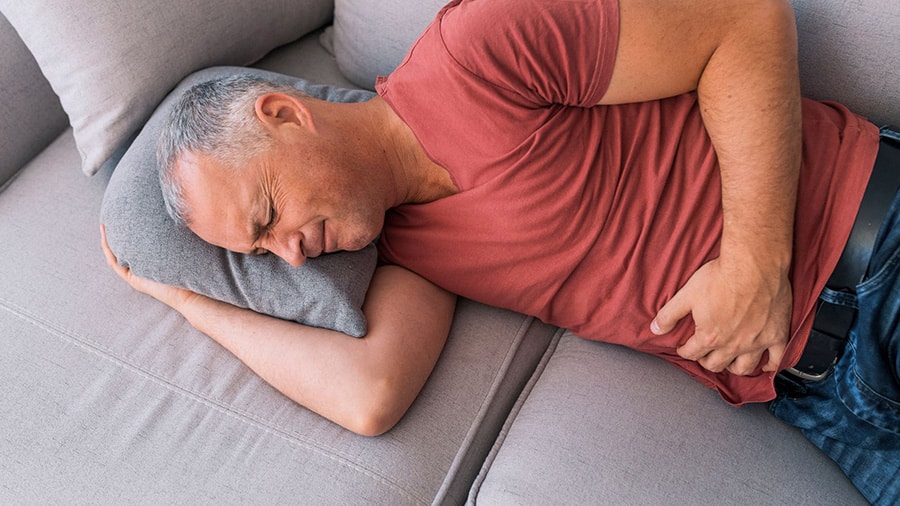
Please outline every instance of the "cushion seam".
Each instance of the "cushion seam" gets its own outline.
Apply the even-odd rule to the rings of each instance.
[[[484,462],[469,491],[467,505],[475,505],[477,501],[476,497],[491,467],[511,428],[527,399],[546,368],[556,349],[561,338],[567,330],[561,328],[556,330],[547,348],[536,367],[531,377],[520,393],[516,402],[512,407]]]
[[[153,382],[172,392],[219,412],[246,424],[253,425],[264,432],[293,444],[307,448],[340,464],[369,476],[373,480],[388,486],[412,500],[422,503],[428,502],[399,483],[381,474],[376,473],[339,452],[323,447],[308,439],[302,439],[281,428],[270,424],[250,413],[240,410],[181,386],[159,374],[138,365],[50,321],[7,299],[0,297],[0,308],[18,318],[72,343],[86,351]]]
[[[470,425],[469,429],[464,437],[456,456],[447,472],[443,485],[436,496],[432,504],[438,504],[449,499],[450,491],[447,485],[458,476],[464,459],[469,455],[469,451],[476,440],[477,428],[481,427],[493,402],[498,395],[503,378],[507,377],[507,373],[522,346],[523,341],[538,319],[531,317],[526,317],[521,323],[500,367],[494,375],[492,379],[490,388],[484,397],[476,416]]]

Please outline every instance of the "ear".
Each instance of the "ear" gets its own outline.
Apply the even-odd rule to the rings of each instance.
[[[286,126],[293,127],[302,127],[315,131],[315,122],[308,106],[298,98],[282,93],[269,93],[259,97],[255,104],[255,114],[265,127],[273,129]]]

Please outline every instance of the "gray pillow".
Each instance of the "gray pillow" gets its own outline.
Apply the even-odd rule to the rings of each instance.
[[[137,132],[161,100],[179,81],[192,72],[213,65],[244,65],[256,61],[273,48],[294,40],[325,24],[332,16],[333,0],[157,0],[153,1],[121,0],[0,0],[0,8],[34,55],[42,71],[58,96],[69,118],[86,174],[93,174]]]
[[[184,288],[239,306],[284,319],[343,332],[355,337],[364,336],[367,326],[361,307],[378,258],[373,244],[358,252],[340,252],[311,259],[297,269],[272,254],[256,256],[236,254],[206,243],[187,229],[176,225],[166,212],[159,184],[157,162],[155,154],[156,143],[175,98],[184,90],[193,84],[221,76],[244,73],[266,77],[278,83],[290,85],[318,98],[331,101],[354,102],[369,100],[374,94],[360,90],[348,90],[312,84],[300,79],[261,70],[231,67],[218,67],[199,72],[189,77],[163,102],[123,157],[112,176],[102,204],[101,221],[106,225],[109,244],[121,264],[130,267],[137,275]]]
[[[56,96],[42,74],[32,55],[5,18],[0,14],[0,87],[3,97],[0,101],[0,137],[3,141],[3,147],[0,151],[0,186],[27,162],[61,134],[68,127],[68,122]]]
[[[376,2],[369,0],[340,0],[335,3],[333,41],[335,58],[342,73],[357,86],[373,89],[376,77],[389,74],[397,67],[413,43],[432,20],[447,0],[384,0]]]

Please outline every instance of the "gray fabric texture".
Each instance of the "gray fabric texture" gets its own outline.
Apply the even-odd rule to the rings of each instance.
[[[732,505],[778,505],[867,504],[837,466],[803,437],[799,431],[778,421],[760,404],[735,409],[722,402],[718,395],[658,358],[613,345],[586,341],[567,332],[560,340],[548,363],[510,420],[472,490],[469,504],[551,504]]]
[[[375,438],[357,437],[281,396],[221,347],[197,331],[168,307],[130,289],[105,266],[99,247],[97,217],[109,172],[87,179],[74,170],[80,162],[70,131],[53,143],[0,194],[0,244],[4,244],[4,261],[0,263],[0,349],[0,504],[392,504],[460,503],[520,391],[556,330],[530,318],[466,301],[460,301],[448,342],[430,379],[404,419],[386,435]]]
[[[168,0],[149,2],[109,0],[71,2],[66,0],[0,0],[0,10],[10,21],[30,49],[68,114],[82,159],[84,173],[93,174],[138,131],[164,96],[183,78],[192,72],[213,65],[245,65],[256,61],[273,48],[297,39],[327,22],[332,13],[332,0],[264,0],[253,2],[234,0],[207,0],[187,2]]]
[[[34,58],[4,16],[0,15],[0,91],[0,138],[3,142],[3,147],[0,151],[0,186],[29,160],[60,134],[67,126],[68,122],[57,97],[42,74]]]
[[[311,84],[304,80],[260,70],[235,67],[206,69],[189,77],[163,102],[118,164],[108,186],[101,212],[101,220],[106,226],[110,246],[121,264],[129,267],[140,276],[181,287],[245,308],[313,326],[337,330],[356,337],[362,337],[367,331],[366,321],[361,309],[377,260],[377,253],[373,244],[358,252],[341,252],[310,259],[301,267],[293,267],[274,255],[250,255],[236,254],[206,243],[187,229],[176,225],[167,214],[159,185],[155,146],[174,100],[190,85],[217,77],[238,74],[252,74],[295,87],[320,99],[334,101],[363,101],[371,98],[373,93]]]
[[[834,0],[830,1],[812,0],[791,0],[795,7],[799,36],[801,83],[804,95],[820,100],[837,100],[878,125],[891,124],[900,126],[900,80],[897,75],[900,64],[900,2],[889,0]]]
[[[314,83],[352,89],[357,87],[342,74],[338,68],[332,50],[322,42],[325,38],[324,33],[329,29],[324,29],[304,37],[297,41],[275,49],[262,60],[253,65],[257,68],[292,76],[315,76]]]
[[[342,73],[359,87],[374,89],[375,77],[393,72],[413,43],[427,26],[447,0],[425,0],[414,2],[399,0],[386,0],[375,2],[368,0],[336,0],[334,18],[334,50],[338,65]]]

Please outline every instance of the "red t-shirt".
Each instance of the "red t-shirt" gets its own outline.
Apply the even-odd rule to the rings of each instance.
[[[379,248],[383,261],[402,265],[450,291],[475,300],[533,315],[585,338],[620,344],[665,358],[714,389],[733,405],[774,398],[773,374],[761,372],[745,377],[707,371],[696,363],[679,358],[675,350],[691,336],[694,324],[687,318],[670,334],[655,337],[648,328],[656,313],[702,264],[718,256],[722,222],[720,178],[715,153],[704,129],[693,93],[655,102],[614,106],[596,106],[610,82],[618,38],[618,3],[614,0],[507,0],[477,1],[459,0],[445,6],[393,74],[378,81],[378,92],[410,127],[432,160],[448,170],[460,193],[428,204],[401,206],[388,213]],[[782,366],[788,367],[797,361],[810,331],[814,305],[846,242],[877,151],[878,129],[839,105],[804,101],[804,147],[792,277],[795,298],[791,342]]]

